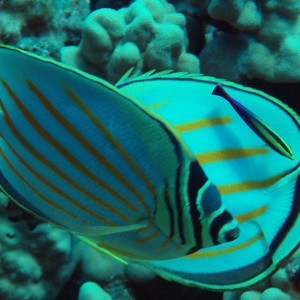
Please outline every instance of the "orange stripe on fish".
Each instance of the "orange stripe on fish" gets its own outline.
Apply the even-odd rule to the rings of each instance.
[[[196,156],[199,163],[204,164],[222,161],[227,160],[240,158],[245,157],[268,154],[270,151],[269,149],[261,148],[241,148],[239,149],[226,149],[208,152],[197,154]]]
[[[142,196],[128,181],[120,172],[120,171],[109,162],[104,155],[101,154],[78,130],[59,112],[51,102],[32,81],[26,78],[26,82],[29,87],[34,93],[41,101],[48,110],[74,137],[87,149],[96,157],[98,161],[102,164],[122,182],[129,190],[139,198],[142,198]],[[98,183],[107,189],[113,194],[117,197],[129,208],[134,212],[138,212],[137,207],[131,202],[115,192],[112,192],[112,188],[102,181],[97,180],[97,184]],[[77,166],[85,173],[86,173],[79,165]],[[71,162],[75,164],[73,159]]]
[[[207,258],[216,257],[216,256],[229,254],[235,251],[239,250],[244,249],[250,246],[260,239],[264,238],[264,237],[263,233],[259,233],[261,234],[258,234],[251,239],[243,243],[230,247],[221,250],[203,251],[194,253],[185,257],[185,258],[192,259]]]
[[[96,219],[97,219],[106,224],[112,226],[117,226],[117,224],[103,217],[91,210],[86,207],[71,197],[62,190],[52,183],[39,173],[32,168],[29,163],[24,160],[21,155],[20,156],[14,148],[13,150],[13,148],[3,136],[1,136],[1,137],[9,148],[18,158],[26,168],[27,168],[40,180],[47,186],[61,196],[66,199],[72,204],[83,211]],[[87,224],[87,221],[83,222]]]
[[[136,230],[139,232],[143,232],[146,231],[150,229],[154,226],[155,222],[155,219],[153,218],[151,218],[147,227]]]
[[[233,120],[229,117],[226,116],[222,117],[218,117],[203,119],[182,124],[176,125],[174,126],[178,131],[182,133],[207,127],[213,126],[226,124],[231,122]]]
[[[27,180],[25,178],[13,165],[11,162],[3,152],[2,149],[0,149],[0,153],[3,158],[7,164],[10,168],[22,182],[28,186],[32,191],[42,199],[44,200],[44,202],[51,206],[51,207],[64,213],[73,218],[77,218],[77,216],[73,213],[70,212],[61,206],[47,198],[40,192]]]
[[[173,237],[169,237],[158,247],[161,248],[165,248],[169,246],[169,245],[172,241]]]
[[[149,242],[154,239],[157,238],[160,233],[161,229],[160,231],[160,228],[157,228],[152,234],[147,237],[138,239],[136,239],[136,243],[141,244]]]
[[[218,187],[219,190],[222,195],[246,191],[253,189],[260,189],[269,187],[279,180],[288,175],[290,171],[287,171],[265,180],[254,180],[237,183],[232,184],[220,185]]]
[[[266,205],[263,206],[254,210],[250,211],[249,212],[237,215],[235,217],[240,223],[256,218],[262,215],[268,210],[268,206]]]
[[[86,190],[79,184],[73,180],[59,169],[58,167],[53,164],[40,153],[34,149],[34,148],[23,136],[18,130],[15,126],[7,112],[6,108],[2,104],[2,110],[7,124],[17,138],[23,145],[26,149],[41,161],[56,173],[63,178],[70,184],[98,204],[118,215],[127,222],[132,220],[122,213],[121,213],[112,206],[99,198],[95,196],[87,190]],[[1,80],[3,84],[3,80]]]
[[[155,200],[157,198],[155,186],[153,184],[147,177],[147,176],[136,163],[131,156],[117,139],[108,131],[106,127],[101,121],[89,108],[79,97],[71,88],[65,86],[64,89],[69,96],[85,113],[103,133],[111,144],[118,150],[132,168],[142,179],[148,188],[151,192]],[[146,203],[143,197],[141,196],[137,198],[146,209],[149,216],[152,215],[152,212]]]

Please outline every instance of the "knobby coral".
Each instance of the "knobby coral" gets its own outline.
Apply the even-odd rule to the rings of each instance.
[[[0,1],[0,42],[17,46],[26,50],[37,53],[43,56],[50,56],[58,59],[60,49],[65,45],[73,45],[78,43],[80,39],[82,23],[89,11],[87,0],[66,0],[62,1],[52,0],[10,0],[8,1]]]
[[[191,54],[186,51],[188,42],[184,31],[185,23],[185,19],[183,15],[176,12],[174,7],[164,0],[137,0],[128,7],[117,10],[106,8],[97,10],[87,17],[83,30],[83,37],[79,47],[66,47],[62,49],[62,60],[66,63],[108,79],[113,82],[119,79],[129,68],[134,67],[143,71],[154,69],[161,70],[172,69],[176,71],[180,71],[199,72],[199,61],[197,57]]]
[[[40,224],[36,226],[31,224],[30,219],[25,218],[23,213],[19,208],[12,206],[4,195],[0,193],[0,298],[7,300],[47,300],[52,299],[57,295],[59,291],[69,279],[74,270],[78,260],[73,249],[73,240],[69,233],[55,228],[48,224]]]
[[[231,0],[227,1],[215,0],[208,0],[199,2],[191,0],[192,4],[198,8],[200,14],[208,14],[215,22],[220,21],[211,40],[207,44],[201,53],[200,57],[201,61],[201,72],[212,75],[229,79],[235,81],[241,81],[245,78],[254,78],[261,79],[272,82],[299,82],[300,78],[300,2],[297,0],[290,0],[286,1],[272,0],[257,1],[249,0]]]

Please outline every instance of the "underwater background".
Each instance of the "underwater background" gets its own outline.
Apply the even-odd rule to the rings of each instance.
[[[124,73],[133,67],[144,72],[154,69],[158,71],[170,70],[204,74],[225,79],[261,90],[281,100],[300,114],[300,1],[292,0],[283,1],[269,0],[256,1],[246,0],[192,0],[188,1],[142,0],[130,1],[85,0],[0,0],[0,43],[12,45],[44,57],[49,57],[102,78],[115,84]],[[296,253],[274,276],[259,286],[242,292],[212,292],[167,281],[157,276],[151,271],[137,265],[125,265],[111,257],[97,251],[80,242],[69,233],[40,222],[23,211],[1,194],[0,203],[0,300],[61,300],[66,299],[93,300],[100,299],[204,299],[245,300],[300,299],[300,255]]]

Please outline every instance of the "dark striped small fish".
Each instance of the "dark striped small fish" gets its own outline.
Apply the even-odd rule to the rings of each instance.
[[[217,186],[226,209],[239,221],[240,235],[234,241],[203,249],[189,256],[165,261],[156,261],[144,263],[166,278],[202,288],[217,290],[228,290],[245,288],[258,283],[270,276],[299,247],[300,235],[300,178],[300,118],[289,108],[278,100],[260,91],[215,78],[193,74],[166,72],[156,73],[150,72],[143,75],[131,75],[129,71],[116,86],[124,93],[134,97],[170,122],[182,137],[196,156],[206,174]],[[219,96],[227,100],[222,101]]]
[[[196,158],[176,130],[163,119],[132,98],[124,95],[115,87],[104,81],[74,69],[2,44],[0,48],[0,98],[1,102],[0,135],[0,163],[1,169],[0,178],[1,188],[10,198],[37,216],[72,232],[96,247],[102,247],[114,254],[122,257],[149,260],[159,260],[180,257],[203,248],[234,240],[238,235],[237,222],[224,207],[218,190],[205,175]]]
[[[221,84],[218,84],[214,89],[212,93],[222,97],[228,101],[240,116],[255,133],[262,138],[262,140],[266,142],[270,147],[282,155],[287,157],[291,159],[295,158],[291,148],[286,142],[263,121],[251,111],[230,96],[225,90]]]

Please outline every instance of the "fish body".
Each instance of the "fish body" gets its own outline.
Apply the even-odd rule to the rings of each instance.
[[[204,76],[200,74],[174,73],[167,71],[159,73],[150,72],[143,75],[125,75],[116,86],[125,94],[134,97],[167,120],[180,134],[197,158],[208,177],[216,185],[222,196],[222,200],[226,208],[239,222],[240,233],[238,238],[231,242],[203,249],[191,255],[166,261],[158,261],[145,264],[168,279],[203,288],[215,290],[226,290],[243,289],[261,282],[273,274],[299,246],[300,222],[299,218],[300,204],[300,117],[286,105],[273,97],[260,91],[220,79]],[[266,142],[270,132],[275,132],[290,148],[294,155],[294,160],[289,159],[274,147]],[[219,84],[240,106],[234,108],[213,92]],[[256,131],[248,124],[257,121],[257,117],[264,122],[265,126],[257,126]],[[240,113],[246,118],[241,118]]]
[[[74,69],[11,47],[0,46],[0,91],[1,107],[0,124],[1,174],[0,181],[3,191],[19,204],[39,217],[70,231],[92,246],[116,255],[127,262],[135,262],[151,268],[165,278],[198,287],[216,290],[242,289],[258,283],[272,274],[298,248],[300,225],[299,215],[300,205],[299,161],[300,147],[299,117],[284,104],[270,96],[258,91],[218,79],[194,74],[163,72],[156,74],[152,72],[136,76],[127,73],[114,87],[106,82]],[[241,110],[251,122],[257,116],[293,150],[294,161],[279,154],[261,138],[262,127],[258,126],[256,132],[240,115]],[[212,92],[220,82],[226,92],[241,105],[237,110]]]
[[[124,95],[115,87],[106,82],[76,70],[11,47],[0,46],[0,96],[1,102],[0,137],[1,147],[0,164],[1,168],[0,181],[2,190],[12,199],[37,216],[72,232],[96,246],[100,245],[115,254],[137,259],[154,260],[168,259],[192,253],[203,247],[211,246],[237,237],[237,223],[224,208],[218,190],[205,174],[195,157],[181,137],[166,121],[132,98]],[[211,225],[215,229],[213,234],[209,233]],[[218,222],[213,222],[216,217]]]

